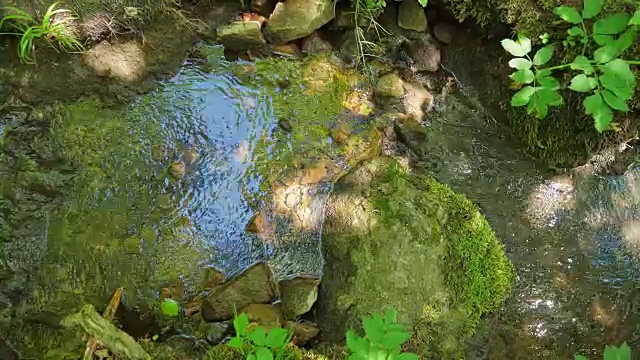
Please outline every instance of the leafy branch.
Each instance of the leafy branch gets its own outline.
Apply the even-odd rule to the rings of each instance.
[[[629,112],[629,107],[627,103],[634,96],[637,80],[630,66],[640,65],[640,61],[620,58],[634,43],[640,23],[640,2],[634,14],[617,13],[595,20],[589,28],[584,20],[591,20],[600,14],[603,6],[603,0],[584,0],[582,12],[571,6],[562,6],[554,8],[554,13],[563,21],[572,25],[567,31],[567,36],[562,45],[568,47],[582,44],[581,54],[576,56],[572,62],[546,67],[554,55],[556,44],[549,44],[548,33],[540,37],[544,45],[531,58],[532,42],[527,36],[519,35],[517,40],[505,39],[501,41],[502,47],[515,57],[509,61],[509,66],[517,70],[508,77],[520,88],[511,99],[511,107],[527,107],[527,113],[533,114],[541,120],[547,116],[550,107],[561,106],[565,103],[560,93],[561,86],[559,81],[552,76],[555,70],[572,70],[582,72],[572,78],[568,87],[572,91],[589,94],[583,101],[584,112],[594,118],[594,124],[597,131],[614,130],[618,127],[613,121],[614,111]],[[594,47],[598,48],[590,54],[586,51]]]
[[[346,341],[350,354],[347,360],[369,360],[373,359],[384,360],[418,360],[418,355],[411,353],[401,353],[401,346],[409,339],[411,335],[407,333],[402,325],[397,324],[397,312],[393,309],[388,309],[384,316],[384,320],[378,313],[363,319],[363,325],[365,332],[365,337],[361,337],[349,329],[346,335]]]

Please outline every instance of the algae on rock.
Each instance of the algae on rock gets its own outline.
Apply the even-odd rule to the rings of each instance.
[[[341,341],[347,328],[360,328],[361,317],[393,307],[399,312],[399,322],[413,329],[414,335],[410,343],[412,350],[422,356],[458,354],[463,340],[472,333],[481,316],[496,309],[509,291],[514,272],[500,244],[485,219],[471,202],[428,176],[407,173],[392,157],[379,157],[364,163],[339,180],[329,201],[323,235],[323,250],[326,260],[325,270],[319,300],[319,324],[327,341]]]

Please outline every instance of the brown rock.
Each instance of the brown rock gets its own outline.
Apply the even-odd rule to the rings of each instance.
[[[275,45],[271,45],[271,49],[274,54],[289,58],[299,58],[303,55],[301,49],[297,44],[293,43],[289,43],[287,44]]]
[[[303,40],[302,47],[302,52],[308,54],[316,54],[324,52],[328,52],[332,50],[332,47],[330,43],[319,36],[317,32],[314,32]]]
[[[405,0],[399,5],[398,20],[398,25],[400,28],[422,32],[426,31],[427,27],[427,20],[424,8],[418,2],[418,0]]]
[[[202,314],[204,319],[208,321],[219,321],[228,320],[232,318],[234,314],[234,309],[241,309],[251,304],[267,304],[272,302],[275,298],[275,291],[271,271],[265,262],[259,262],[251,267],[241,274],[233,279],[213,289],[204,299],[202,303]]]
[[[453,39],[453,34],[454,28],[451,24],[443,22],[438,22],[433,28],[433,33],[436,38],[440,41],[445,44],[450,44]]]
[[[293,331],[293,343],[298,346],[302,346],[306,344],[310,340],[317,336],[320,330],[315,324],[304,322],[299,322],[287,321],[285,327]]]
[[[168,169],[168,173],[173,177],[176,179],[180,179],[181,178],[185,175],[186,169],[185,165],[182,161],[178,161],[171,164]]]
[[[393,73],[389,73],[380,77],[376,85],[375,91],[376,95],[384,97],[401,97],[404,93],[403,82],[401,78],[397,75]]]
[[[279,2],[270,16],[266,28],[270,41],[274,43],[286,43],[298,39],[306,37],[333,19],[335,15],[335,2],[331,0],[288,0],[285,2]]]
[[[263,54],[266,49],[266,42],[263,36],[262,29],[262,25],[260,21],[245,21],[239,20],[231,23],[218,29],[217,34],[219,42],[224,46],[226,50],[239,52],[249,50],[256,54]]]
[[[405,113],[409,115],[417,121],[421,121],[425,113],[432,110],[434,103],[434,96],[426,89],[421,85],[418,84],[404,83],[405,95],[403,99],[403,104],[405,108]]]
[[[402,48],[411,58],[416,71],[427,71],[434,72],[439,70],[441,61],[441,53],[439,47],[434,43],[434,39],[429,35],[423,35],[417,39],[403,43]]]
[[[251,0],[251,7],[252,11],[266,17],[270,16],[277,4],[279,0]]]
[[[238,312],[241,313],[245,313],[251,323],[257,323],[258,325],[263,327],[267,330],[272,327],[280,327],[284,323],[282,315],[278,306],[270,304],[250,304]]]

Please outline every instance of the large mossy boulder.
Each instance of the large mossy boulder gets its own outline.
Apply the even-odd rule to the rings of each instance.
[[[274,11],[269,18],[266,29],[270,40],[276,43],[285,43],[308,36],[309,35],[330,21],[335,17],[335,3],[331,0],[289,0],[277,4]]]
[[[480,212],[469,200],[428,176],[409,173],[392,157],[379,157],[364,163],[339,180],[328,204],[323,235],[323,251],[325,258],[325,270],[319,298],[319,325],[326,341],[343,342],[347,328],[358,329],[363,316],[392,307],[398,311],[399,321],[414,332],[409,347],[423,358],[434,356],[458,356],[462,350],[462,341],[472,333],[481,316],[496,309],[509,291],[514,272],[501,244]]]

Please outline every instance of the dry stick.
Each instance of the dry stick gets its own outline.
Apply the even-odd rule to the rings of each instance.
[[[102,317],[111,322],[114,317],[121,300],[123,289],[119,287],[114,293],[107,307],[103,313]],[[87,345],[84,353],[83,360],[93,360],[93,355],[99,343],[98,339],[94,337],[90,337],[88,341],[87,340]]]

